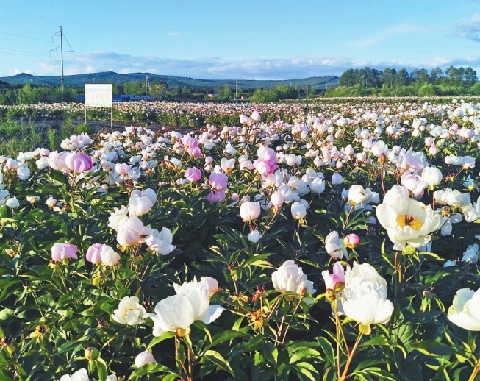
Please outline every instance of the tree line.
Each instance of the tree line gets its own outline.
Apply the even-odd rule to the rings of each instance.
[[[143,82],[129,82],[122,84],[112,84],[112,93],[116,95],[150,96],[152,100],[203,102],[233,102],[231,101],[262,103],[275,102],[285,99],[295,99],[314,98],[322,94],[320,90],[315,89],[308,85],[303,86],[297,85],[280,85],[267,89],[241,88],[240,86],[233,88],[227,84],[220,87],[198,88],[192,88],[185,86],[170,86],[165,82],[152,81],[147,84]],[[78,95],[84,95],[84,87],[65,86],[62,93],[60,86],[37,85],[29,83],[21,85],[13,85],[0,81],[0,104],[20,104],[70,102],[76,101]]]
[[[398,70],[394,68],[387,68],[380,70],[368,67],[357,69],[350,69],[345,71],[340,78],[340,87],[328,89],[326,96],[363,96],[367,95],[388,96],[406,96],[413,95],[424,96],[447,95],[480,95],[480,84],[478,81],[476,71],[469,67],[458,67],[450,66],[444,70],[440,67],[434,68],[429,71],[426,69],[415,69],[409,72],[404,68]]]
[[[142,82],[129,82],[122,84],[113,84],[113,95],[148,95],[154,100],[199,102],[210,101],[223,102],[240,101],[248,101],[254,103],[263,103],[276,102],[286,99],[298,99],[315,98],[323,95],[332,97],[353,96],[391,96],[480,95],[480,83],[477,78],[476,71],[469,67],[458,67],[450,66],[444,70],[439,67],[429,70],[423,69],[415,69],[409,73],[405,68],[398,70],[394,68],[387,68],[383,70],[367,67],[359,69],[348,69],[340,77],[340,86],[328,88],[327,91],[314,88],[308,85],[301,87],[298,83],[294,86],[285,84],[266,89],[260,88],[254,89],[231,88],[228,84],[222,87],[196,88],[175,86],[169,87],[166,82],[153,81],[148,83]],[[60,86],[35,85],[30,83],[26,83],[22,85],[13,85],[0,81],[0,104],[18,104],[72,102],[77,100],[77,95],[84,95],[84,87],[74,87],[66,86],[62,92]]]

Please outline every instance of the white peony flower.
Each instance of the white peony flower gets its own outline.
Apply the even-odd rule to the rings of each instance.
[[[120,302],[118,307],[112,315],[112,319],[121,324],[129,325],[133,325],[142,324],[144,321],[144,316],[146,316],[146,310],[141,304],[140,306],[138,297],[134,296],[129,297],[125,296]]]
[[[146,351],[139,353],[135,358],[135,365],[137,368],[141,367],[150,363],[157,363],[151,352],[147,351]]]
[[[116,208],[115,206],[114,211],[114,212],[110,214],[108,226],[113,229],[117,231],[121,222],[126,219],[128,219],[128,208],[122,205],[120,209]]]
[[[371,202],[378,203],[378,193],[373,192],[368,188],[364,189],[362,185],[352,185],[348,191],[348,201],[355,204],[355,205],[359,204],[363,204],[363,205],[367,204]]]
[[[428,183],[429,187],[433,187],[439,185],[443,179],[443,175],[441,171],[436,167],[424,167],[423,171],[421,176],[422,180]]]
[[[343,178],[340,174],[336,173],[335,172],[332,176],[332,185],[337,185],[342,184],[344,180]]]
[[[258,202],[252,202],[246,201],[248,202],[243,202],[240,206],[240,216],[243,220],[243,222],[249,222],[258,218],[261,210],[260,205]]]
[[[287,260],[277,270],[272,273],[271,277],[273,285],[276,291],[283,293],[288,292],[294,292],[299,295],[304,295],[305,290],[312,295],[316,291],[313,287],[313,283],[307,279],[307,277],[299,266],[295,264],[293,260]]]
[[[87,371],[85,368],[83,368],[70,375],[67,374],[62,376],[60,379],[60,381],[89,381],[89,379]]]
[[[15,197],[14,197],[6,200],[5,205],[10,208],[18,208],[20,205],[18,199]]]
[[[199,282],[195,280],[194,281],[185,283],[181,285],[174,285],[177,294],[166,298],[157,303],[153,313],[149,313],[146,315],[154,321],[153,336],[159,336],[166,331],[176,332],[180,336],[184,336],[188,334],[190,325],[195,321],[200,320],[207,324],[211,323],[220,316],[224,308],[218,305],[209,305],[209,289],[205,282]]]
[[[342,304],[345,315],[359,323],[366,326],[372,324],[384,324],[388,322],[393,312],[393,304],[390,300],[382,298],[377,293],[369,293],[371,294],[366,294],[358,298],[344,300]]]
[[[476,244],[470,245],[468,246],[466,251],[463,253],[462,262],[465,262],[471,264],[475,264],[478,262],[479,250],[479,245],[475,243]]]
[[[430,242],[430,233],[440,228],[442,221],[440,215],[435,213],[430,206],[409,198],[407,188],[400,186],[395,186],[391,190],[387,191],[382,204],[378,205],[376,211],[376,215],[381,225],[385,228],[390,239],[395,245],[396,248],[403,250],[407,244],[416,247],[422,246]],[[403,191],[398,188],[405,188]]]
[[[332,230],[325,239],[325,248],[327,252],[332,258],[336,259],[340,259],[344,257],[348,260],[348,253],[345,246],[342,238],[340,238],[338,232]]]
[[[346,315],[361,324],[360,328],[362,332],[368,334],[370,330],[369,324],[384,324],[389,320],[393,312],[393,305],[391,301],[387,299],[387,284],[384,278],[380,276],[374,267],[367,263],[360,264],[354,262],[353,268],[347,267],[345,275],[345,287],[342,293],[343,299],[341,302],[341,307]]]
[[[153,206],[151,199],[147,196],[143,196],[140,194],[132,194],[129,200],[128,211],[130,216],[141,216],[146,214],[150,211]]]
[[[102,247],[100,253],[101,262],[105,265],[110,266],[114,266],[118,263],[120,259],[120,255],[113,250],[113,248],[107,245],[102,245]]]
[[[305,206],[302,203],[298,202],[294,202],[291,206],[291,212],[294,219],[300,219],[304,218],[307,214],[307,210]]]
[[[453,305],[448,310],[448,319],[458,326],[464,329],[474,331],[480,331],[480,289],[475,292],[473,290],[466,288],[462,288],[456,292],[456,294],[453,300]]]
[[[262,236],[258,230],[257,228],[249,233],[247,237],[248,241],[252,242],[253,243],[257,243],[262,237]]]
[[[176,248],[172,244],[173,240],[173,236],[170,229],[163,226],[161,232],[155,229],[151,229],[149,235],[145,238],[145,242],[153,252],[160,253],[158,254],[165,255],[170,253]]]

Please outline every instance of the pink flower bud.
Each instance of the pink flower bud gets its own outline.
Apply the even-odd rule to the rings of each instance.
[[[350,234],[344,237],[344,243],[346,247],[351,248],[357,247],[360,241],[360,240],[359,236],[353,233]]]

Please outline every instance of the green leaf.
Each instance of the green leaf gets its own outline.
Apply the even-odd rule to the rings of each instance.
[[[273,268],[273,266],[270,262],[263,260],[256,260],[250,263],[251,267],[252,266],[263,268]]]
[[[14,316],[14,310],[7,308],[2,308],[4,309],[0,309],[0,321],[4,321],[8,320],[11,316]]]
[[[175,337],[175,332],[165,331],[167,332],[163,332],[162,335],[154,338],[152,340],[148,346],[147,349],[150,349],[157,344],[165,340]]]
[[[234,372],[229,363],[221,354],[215,351],[211,350],[207,350],[205,353],[203,358],[207,359],[223,370],[230,373],[233,377],[234,376]]]
[[[377,346],[375,345],[384,346],[389,346],[390,344],[386,337],[382,336],[378,336],[368,340],[361,345],[366,346]]]
[[[327,361],[326,366],[331,366],[331,365],[335,364],[335,360],[334,350],[331,343],[325,338],[320,336],[317,340],[321,347],[323,353]],[[322,359],[321,355],[319,359]]]
[[[99,381],[106,381],[107,375],[108,377],[107,365],[103,359],[100,358],[96,360],[97,372]]]
[[[321,353],[316,350],[312,348],[305,348],[301,350],[300,350],[292,355],[290,359],[290,364],[292,364],[298,361],[311,358],[321,358]]]
[[[248,336],[249,335],[245,333],[240,331],[231,331],[227,330],[216,334],[212,339],[212,343],[207,347],[209,348],[217,345],[226,341],[228,341],[232,340],[236,338]]]
[[[437,342],[427,341],[422,341],[418,342],[411,343],[412,348],[413,348],[426,355],[431,356],[442,356],[455,355],[457,352],[457,350],[445,344]]]
[[[397,381],[397,380],[394,375],[393,375],[389,372],[376,367],[372,367],[374,368],[367,368],[360,371],[355,370],[352,374],[357,375],[361,375],[365,376],[370,375],[375,376],[375,380],[380,380]]]

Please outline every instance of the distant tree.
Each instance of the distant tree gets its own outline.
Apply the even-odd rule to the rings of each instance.
[[[168,88],[168,84],[165,82],[159,82],[155,81],[150,83],[150,95],[155,99],[159,99]]]
[[[393,87],[395,79],[396,71],[396,69],[395,68],[389,69],[391,68],[386,68],[383,70],[382,79],[383,85],[386,85],[386,87],[391,88]]]
[[[403,69],[399,70],[394,79],[396,87],[397,86],[407,86],[409,83],[410,78],[409,74],[404,67]]]
[[[471,85],[470,92],[473,95],[480,95],[480,82],[476,82],[472,87]]]
[[[437,95],[437,90],[436,92],[435,86],[429,83],[425,83],[421,85],[418,90],[418,96],[433,96]]]
[[[35,103],[36,101],[36,92],[29,83],[26,83],[22,88],[18,90],[17,95],[17,102],[20,104],[28,104]]]
[[[340,86],[348,86],[346,87],[354,86],[356,83],[356,78],[354,69],[349,69],[343,73],[340,77]]]
[[[463,76],[463,81],[465,86],[469,87],[472,86],[478,81],[476,73],[471,67],[466,67]]]
[[[122,95],[123,93],[123,85],[121,84],[113,84],[112,87],[112,93],[115,94]]]
[[[441,84],[444,78],[444,74],[442,69],[438,67],[433,69],[432,68],[430,75],[430,82],[435,85]]]
[[[231,99],[232,95],[232,91],[231,87],[227,84],[222,88],[220,88],[217,92],[217,96],[219,100],[227,100]]]
[[[411,74],[410,77],[413,83],[422,84],[427,83],[429,82],[429,78],[428,71],[425,69],[414,69]]]
[[[460,86],[462,82],[462,76],[461,71],[453,66],[449,66],[445,71],[445,75],[447,80],[447,84],[450,86]]]
[[[123,86],[125,95],[126,94],[133,95],[145,95],[145,87],[143,82],[126,82]]]

